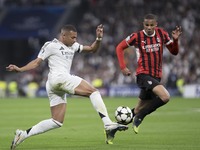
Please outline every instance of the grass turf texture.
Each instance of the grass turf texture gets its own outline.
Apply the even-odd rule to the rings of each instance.
[[[200,150],[200,99],[194,99],[172,98],[168,104],[158,109],[157,111],[146,117],[140,128],[139,134],[136,135],[132,130],[131,123],[127,131],[117,132],[113,145],[106,145],[104,141],[103,124],[88,99],[80,97],[76,97],[72,98],[68,98],[68,106],[63,127],[40,135],[34,136],[28,139],[16,148],[20,150],[63,150],[67,149],[72,150],[101,150],[105,149],[112,150],[165,150]],[[50,115],[48,98],[40,98],[30,99],[26,98],[10,99],[4,99],[0,98],[0,150],[8,150],[14,136],[14,132],[17,128],[25,130],[44,119],[48,119]],[[112,120],[114,120],[114,112],[117,107],[123,105],[131,107],[137,103],[137,98],[104,98],[108,111]]]

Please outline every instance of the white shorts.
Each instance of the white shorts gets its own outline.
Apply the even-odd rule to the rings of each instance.
[[[48,98],[49,96],[50,105],[51,107],[62,103],[67,103],[66,97],[66,93],[70,94],[74,94],[75,91],[73,90],[81,83],[82,79],[80,77],[68,74],[64,75],[58,75],[53,77],[49,77],[46,83],[46,87]]]

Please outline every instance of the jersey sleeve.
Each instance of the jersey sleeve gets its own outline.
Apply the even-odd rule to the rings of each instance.
[[[128,36],[127,38],[123,40],[118,44],[116,48],[116,52],[120,68],[122,71],[125,67],[126,69],[126,64],[124,58],[124,50],[130,46],[129,43],[130,37]]]
[[[127,38],[122,41],[118,44],[116,48],[116,52],[120,68],[122,71],[125,67],[126,69],[126,64],[124,58],[124,50],[130,46],[133,46],[135,43],[135,39],[134,35],[136,34],[132,33],[131,35],[127,36]]]
[[[164,29],[163,31],[164,39],[164,43],[165,45],[169,45],[172,41],[168,33],[168,31],[167,33]]]
[[[178,44],[178,40],[171,40],[171,38],[170,38],[168,33],[165,31],[163,31],[164,35],[164,43],[170,52],[171,54],[176,55],[178,54],[179,50]]]
[[[40,59],[44,60],[49,57],[52,53],[52,48],[50,48],[51,46],[50,42],[46,42],[42,47],[38,55],[38,58],[42,58]]]
[[[128,46],[134,46],[136,37],[137,34],[133,33],[128,36],[127,37],[125,40]]]
[[[76,52],[80,53],[83,49],[83,45],[80,44],[76,42],[72,45],[73,49],[75,49]]]

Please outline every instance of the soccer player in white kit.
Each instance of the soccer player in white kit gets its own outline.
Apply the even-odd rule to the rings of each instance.
[[[46,89],[49,99],[50,103],[51,117],[50,119],[44,120],[33,126],[27,130],[23,131],[23,130],[16,129],[14,140],[12,141],[11,150],[15,149],[17,145],[18,145],[22,142],[27,138],[31,136],[43,133],[47,131],[61,127],[63,125],[66,108],[66,93],[82,96],[89,97],[94,108],[98,113],[102,120],[104,124],[106,139],[106,144],[113,144],[114,135],[118,131],[126,130],[129,128],[127,126],[112,122],[109,117],[107,111],[106,107],[98,90],[96,89],[90,84],[85,80],[77,76],[70,74],[72,62],[75,52],[96,52],[100,46],[103,35],[103,25],[99,25],[96,30],[96,34],[97,38],[90,46],[83,46],[77,42],[77,32],[76,28],[72,25],[66,25],[61,28],[60,34],[58,39],[54,39],[45,43],[41,49],[39,53],[37,59],[33,60],[23,67],[19,67],[15,65],[11,64],[5,68],[9,71],[24,72],[33,69],[37,67],[41,64],[43,60],[48,60],[49,71],[48,78],[46,84]]]

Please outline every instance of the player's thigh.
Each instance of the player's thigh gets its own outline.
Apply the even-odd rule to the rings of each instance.
[[[75,93],[76,95],[87,96],[87,97],[91,95],[93,92],[97,91],[97,89],[95,88],[89,83],[85,80],[83,79],[79,85],[75,88]]]
[[[64,91],[55,89],[51,84],[50,85],[48,80],[46,84],[46,89],[50,104],[50,107],[56,106],[56,105],[64,103],[64,104],[67,103],[66,94]]]
[[[170,98],[170,94],[169,93],[163,85],[157,85],[157,86],[153,88],[153,92],[156,93],[154,94],[161,98],[164,102],[168,102]]]
[[[153,91],[144,89],[142,89],[140,90],[139,99],[142,101],[148,101],[152,99]]]
[[[146,91],[151,90],[149,91],[154,90],[152,89],[158,85],[161,85],[160,80],[160,78],[153,78],[152,76],[144,74],[141,74],[137,76],[137,83],[138,87],[139,87],[144,90]]]
[[[64,92],[70,94],[75,94],[75,91],[74,91],[77,86],[81,83],[82,79],[82,78],[79,77],[74,75],[68,74],[58,74],[60,75],[49,77],[48,83],[49,82],[50,87],[52,91],[59,91]]]
[[[73,75],[69,75],[69,73],[66,77],[64,76],[63,75],[61,82],[62,80],[62,82],[58,88],[59,90],[64,91],[67,93],[77,95],[83,96],[87,96],[87,97],[91,95],[95,90],[96,92],[96,89],[89,83],[85,80],[80,77]]]
[[[60,86],[55,86],[54,90],[55,88],[55,90],[64,91],[65,93],[72,94],[74,95],[75,93],[75,88],[79,86],[83,79],[79,77],[74,75],[66,74],[67,75],[63,75],[59,77],[61,79],[57,80],[60,82],[54,84],[58,85]]]
[[[142,100],[150,100],[154,99],[155,93],[153,92],[153,88],[159,85],[160,85],[160,79],[158,78],[154,78],[148,75],[142,74],[141,74],[137,76],[137,82],[138,88],[139,86],[141,90],[140,91],[139,98]]]

